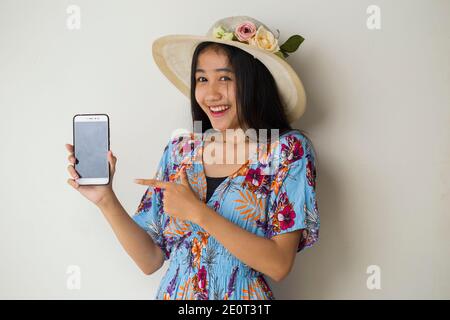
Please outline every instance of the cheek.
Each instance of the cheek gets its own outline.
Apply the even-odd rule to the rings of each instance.
[[[196,100],[203,110],[205,110],[204,103],[205,95],[204,90],[200,88],[195,90],[195,96]]]
[[[230,115],[233,120],[233,121],[237,121],[237,110],[234,108],[232,111],[232,113]]]
[[[199,92],[196,88],[195,93],[195,97],[198,103],[199,102],[200,104],[201,100],[200,97],[201,97]]]
[[[195,98],[196,96],[197,100],[200,100],[201,102],[203,95],[204,97],[204,92],[202,91],[204,91],[201,86],[196,86],[195,91]]]

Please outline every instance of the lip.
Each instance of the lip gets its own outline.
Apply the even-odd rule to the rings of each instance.
[[[209,114],[210,113],[213,118],[219,118],[221,117],[227,112],[231,109],[231,105],[229,108],[223,111],[217,113],[213,113],[208,107]]]

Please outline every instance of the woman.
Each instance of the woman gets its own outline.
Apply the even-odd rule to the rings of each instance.
[[[101,209],[124,248],[145,274],[153,274],[170,258],[170,265],[158,289],[156,299],[275,299],[266,281],[265,275],[279,282],[288,275],[294,263],[296,253],[317,241],[320,226],[315,189],[315,155],[310,141],[301,132],[292,129],[289,123],[303,114],[305,103],[304,91],[300,81],[284,59],[287,55],[268,28],[258,21],[249,17],[231,17],[217,21],[204,37],[186,36],[168,36],[158,39],[153,46],[153,54],[160,69],[180,90],[191,98],[192,120],[202,126],[198,132],[172,137],[165,147],[154,179],[136,179],[137,183],[149,186],[132,218],[126,213],[112,190],[112,183],[107,186],[80,186],[76,184],[77,175],[72,165],[68,167],[72,178],[67,181]],[[117,160],[110,150],[108,157],[113,177]],[[278,128],[279,137],[263,140],[262,135],[272,133]],[[75,163],[72,146],[68,145],[70,163]],[[240,161],[234,158],[235,152],[246,155]],[[192,59],[187,55],[193,51]],[[190,69],[185,67],[191,61]]]

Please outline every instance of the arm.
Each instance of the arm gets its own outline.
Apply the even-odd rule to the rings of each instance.
[[[153,241],[149,234],[148,234],[134,222],[124,209],[114,193],[112,193],[97,205],[111,226],[116,236],[123,247],[128,254],[135,262],[144,273],[148,275],[153,273],[159,269],[163,264],[164,260],[163,252]]]
[[[301,234],[300,230],[276,236],[271,239],[260,237],[242,228],[220,215],[208,206],[205,205],[201,207],[202,212],[196,216],[195,222],[203,228],[214,237],[237,258],[252,268],[265,274],[274,280],[278,282],[285,278],[290,271],[294,262],[297,248]]]

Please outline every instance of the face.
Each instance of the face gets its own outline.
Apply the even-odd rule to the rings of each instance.
[[[223,131],[227,129],[235,129],[239,128],[237,117],[237,111],[235,90],[236,86],[235,75],[229,63],[228,58],[224,53],[209,49],[205,49],[198,57],[197,67],[195,75],[196,82],[195,93],[196,100],[203,110],[208,116],[213,128],[217,130]]]

